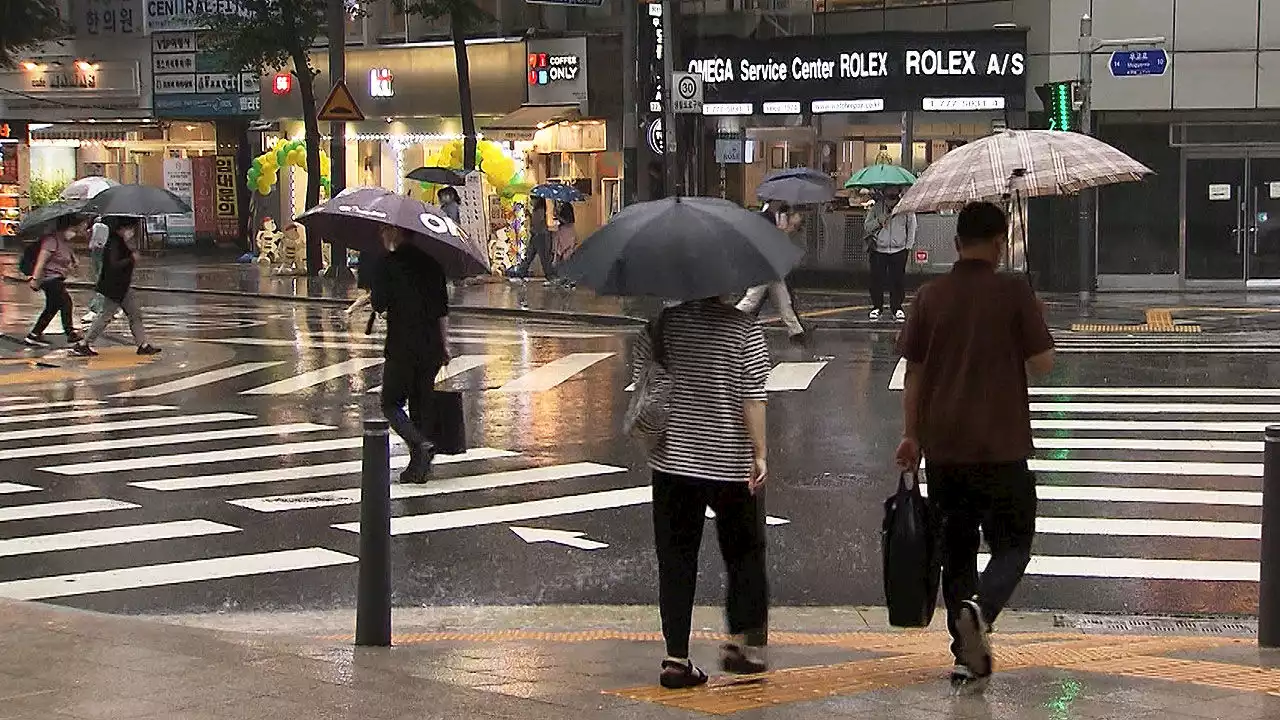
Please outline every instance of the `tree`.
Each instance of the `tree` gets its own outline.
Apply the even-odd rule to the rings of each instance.
[[[308,208],[319,204],[321,187],[320,136],[314,80],[319,73],[310,63],[310,52],[317,38],[325,34],[327,29],[326,0],[238,0],[240,13],[207,15],[200,19],[210,28],[202,40],[214,51],[224,55],[232,66],[253,72],[288,69],[297,78],[305,136],[307,184],[305,203]]]
[[[477,133],[470,87],[469,66],[465,39],[469,32],[493,20],[492,16],[479,7],[474,0],[396,0],[397,7],[430,21],[448,18],[455,59],[463,134],[463,162],[465,172],[476,168]]]
[[[69,35],[72,29],[61,17],[55,0],[3,0],[0,4],[0,68],[13,69],[21,59],[20,55],[45,42]]]

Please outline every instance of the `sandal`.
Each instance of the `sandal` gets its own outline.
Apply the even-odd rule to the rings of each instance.
[[[664,660],[661,665],[660,684],[665,689],[685,689],[699,686],[705,684],[708,680],[707,674],[690,661],[682,662],[671,660]]]

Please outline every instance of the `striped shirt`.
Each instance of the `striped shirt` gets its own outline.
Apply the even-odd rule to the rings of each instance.
[[[767,400],[765,388],[771,367],[763,331],[750,316],[718,301],[698,301],[679,305],[666,311],[663,334],[667,368],[676,382],[670,400],[666,435],[649,456],[649,468],[667,473],[717,481],[749,481],[753,470],[753,448],[744,421],[744,400]],[[636,379],[653,351],[648,333],[641,334],[634,351]]]

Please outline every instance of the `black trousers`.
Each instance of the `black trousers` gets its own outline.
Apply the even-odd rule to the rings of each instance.
[[[884,309],[884,295],[887,286],[890,298],[890,311],[902,310],[905,297],[905,269],[910,249],[905,249],[894,253],[882,253],[872,249],[869,254],[870,270],[870,300],[875,309]]]
[[[1015,464],[928,465],[929,496],[941,522],[943,596],[948,611],[948,627],[953,638],[952,651],[958,659],[959,644],[955,624],[961,602],[976,596],[986,622],[993,623],[1014,593],[1029,563],[1034,535],[1037,504],[1035,476],[1023,461]],[[977,556],[980,546],[980,531],[991,551],[991,559],[980,577],[977,568]]]
[[[517,266],[514,274],[521,277],[527,276],[531,269],[535,256],[541,260],[543,273],[547,279],[555,279],[554,261],[551,250],[551,238],[549,233],[536,233],[531,233],[529,245],[526,249],[524,257]]]
[[[73,323],[73,304],[72,299],[65,286],[65,278],[50,278],[43,281],[40,287],[45,296],[45,306],[31,330],[32,335],[42,335],[55,316],[60,316],[63,330],[70,337],[75,331]]]
[[[653,471],[653,512],[655,541],[659,570],[659,601],[662,626],[668,656],[687,659],[698,570],[698,558],[708,506],[715,512],[718,539],[727,574],[726,612],[729,634],[746,635],[747,645],[763,646],[767,642],[768,602],[764,503],[762,495],[752,495],[745,482],[711,481]]]
[[[392,429],[411,447],[416,447],[429,441],[429,434],[433,421],[434,382],[441,368],[439,356],[425,357],[406,354],[386,357],[383,369],[383,382],[381,396],[381,408]],[[404,412],[407,404],[408,413]]]

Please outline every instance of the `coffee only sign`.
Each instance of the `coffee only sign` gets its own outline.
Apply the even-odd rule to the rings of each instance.
[[[805,111],[961,109],[1025,109],[1026,31],[1001,31],[920,34],[888,33],[780,39],[765,43],[747,42],[737,38],[705,38],[690,49],[687,70],[703,76],[705,102],[711,106],[707,114],[751,114],[770,111],[766,107],[783,107],[794,112],[797,104]],[[979,102],[945,103],[948,99],[974,100]]]

